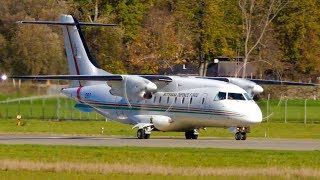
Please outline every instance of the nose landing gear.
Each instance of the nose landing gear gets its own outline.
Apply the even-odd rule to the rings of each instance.
[[[247,133],[250,133],[250,127],[237,127],[236,130],[235,136],[235,140],[246,140],[247,136]]]
[[[244,132],[237,132],[235,135],[235,140],[246,140],[246,133]]]
[[[140,139],[149,139],[151,134],[152,128],[149,126],[143,128],[139,129],[138,128],[137,134],[137,138]]]

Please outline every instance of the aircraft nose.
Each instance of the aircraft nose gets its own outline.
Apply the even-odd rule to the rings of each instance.
[[[261,123],[262,121],[262,113],[258,105],[254,103],[249,109],[248,107],[248,114],[247,121],[254,124]]]

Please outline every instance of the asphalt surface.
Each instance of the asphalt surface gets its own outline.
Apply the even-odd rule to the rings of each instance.
[[[278,150],[304,150],[308,151],[313,150],[320,150],[320,140],[300,139],[261,139],[249,138],[244,141],[237,141],[233,139],[223,138],[200,138],[196,140],[188,140],[181,138],[156,137],[152,137],[149,139],[137,139],[134,137],[108,136],[73,136],[51,135],[46,135],[4,134],[0,134],[0,144],[31,144],[54,145],[64,145],[87,146],[111,146],[118,147],[122,146],[143,147],[181,147],[204,148],[215,148],[238,149],[255,149]]]

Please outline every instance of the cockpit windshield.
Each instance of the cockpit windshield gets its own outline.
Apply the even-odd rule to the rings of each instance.
[[[241,94],[243,93],[233,93],[227,92],[229,93],[225,92],[219,92],[214,99],[214,101],[225,100],[225,99],[232,100],[252,100],[252,99],[247,93]]]
[[[236,93],[228,93],[228,99],[231,100],[246,100],[244,96],[242,95],[244,94]]]

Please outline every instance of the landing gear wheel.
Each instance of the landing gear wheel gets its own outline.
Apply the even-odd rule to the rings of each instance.
[[[185,134],[185,138],[188,139],[197,139],[198,138],[198,134],[193,134],[195,133],[194,129],[193,131],[186,131]]]
[[[241,134],[241,140],[246,140],[246,134],[247,133],[243,132]]]
[[[193,132],[189,131],[188,131],[186,132],[185,133],[185,138],[188,139],[192,139]]]
[[[142,129],[138,129],[137,134],[137,138],[140,139],[144,139],[145,137],[145,131]]]
[[[194,133],[192,139],[198,139],[198,135],[194,135]]]
[[[150,138],[150,134],[146,134],[146,133],[145,129],[139,129],[137,132],[137,138],[140,139],[149,139]]]
[[[144,137],[144,139],[149,139],[150,138],[150,134],[145,134]]]
[[[241,138],[241,134],[242,133],[238,132],[236,133],[235,134],[235,140],[240,140]]]
[[[247,137],[245,132],[237,132],[235,135],[235,140],[246,140],[246,136]]]

